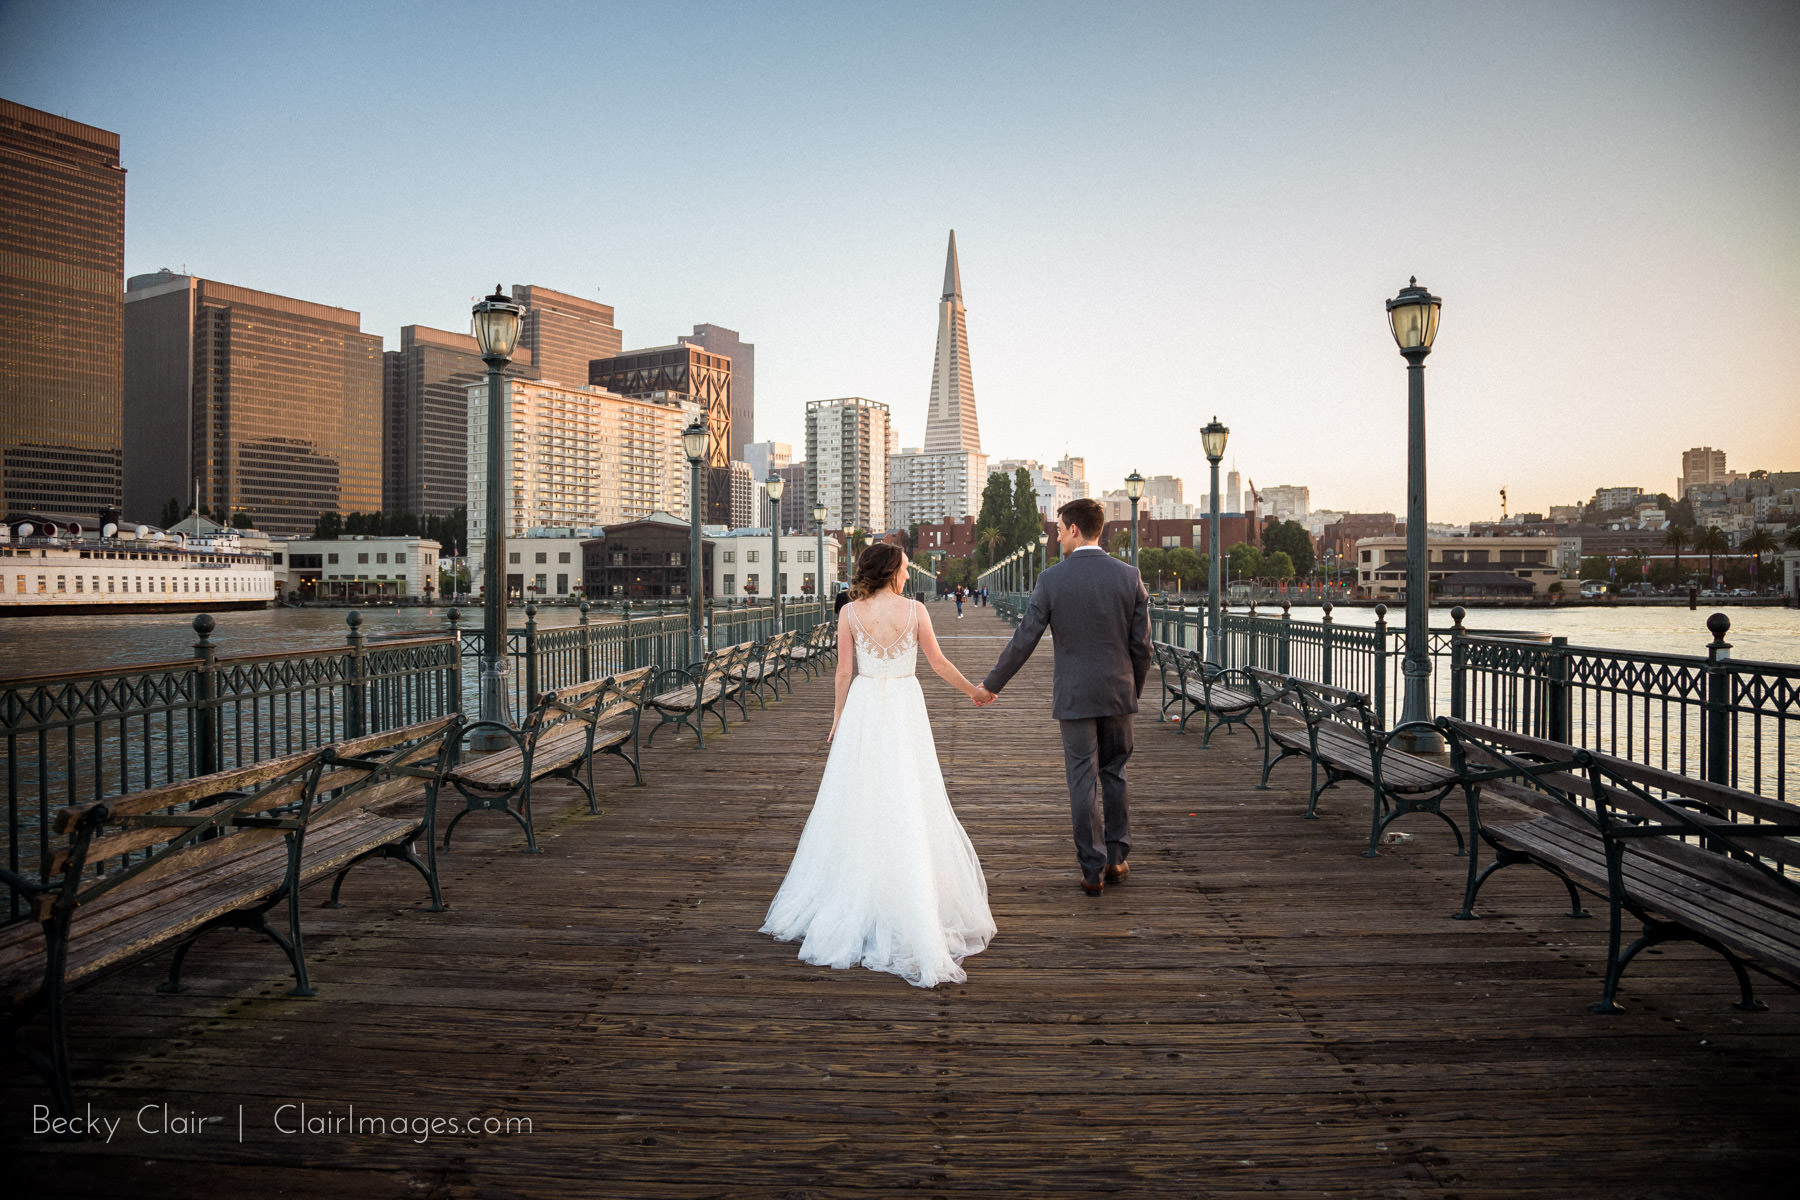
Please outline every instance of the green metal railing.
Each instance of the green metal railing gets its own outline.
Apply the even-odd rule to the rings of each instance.
[[[1434,713],[1539,736],[1788,801],[1800,797],[1800,664],[1733,660],[1725,638],[1730,622],[1722,613],[1706,622],[1713,639],[1701,655],[1664,654],[1568,645],[1566,639],[1537,633],[1469,630],[1462,607],[1453,607],[1450,627],[1430,630],[1430,699]],[[1284,603],[1280,617],[1224,612],[1220,624],[1221,666],[1262,668],[1364,693],[1378,716],[1391,726],[1398,720],[1404,626],[1387,622],[1385,606],[1377,606],[1374,627],[1344,626],[1333,621],[1329,604],[1318,621],[1295,621]],[[1204,607],[1152,602],[1150,614],[1153,639],[1199,652],[1205,646]],[[1013,592],[995,599],[996,610],[1015,624],[1030,596]]]
[[[371,640],[361,632],[362,614],[349,611],[345,645],[326,649],[224,657],[211,639],[215,619],[203,613],[192,622],[198,638],[192,660],[0,680],[0,736],[6,748],[5,863],[15,875],[30,875],[49,849],[50,816],[56,809],[325,746],[333,742],[478,709],[477,670],[464,665],[482,654],[483,631],[460,628],[461,612],[451,609],[445,634]],[[525,626],[508,630],[509,689],[517,717],[543,692],[641,666],[686,667],[690,633],[685,609],[619,610],[596,619],[585,602],[577,625],[538,629],[535,606],[525,608]],[[768,638],[779,631],[771,600],[717,605],[709,613],[707,645],[712,648]],[[781,625],[803,633],[830,615],[830,603],[810,599],[786,603]],[[20,915],[16,893],[7,919]]]

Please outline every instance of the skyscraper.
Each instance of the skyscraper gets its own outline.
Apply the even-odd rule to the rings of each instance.
[[[731,360],[731,457],[733,461],[750,461],[745,454],[745,447],[754,441],[754,344],[743,342],[737,331],[710,324],[696,324],[692,335],[678,337],[679,343],[695,345],[713,354],[726,356]]]
[[[1697,447],[1683,452],[1681,458],[1681,474],[1678,480],[1677,500],[1685,498],[1689,489],[1693,487],[1702,487],[1731,482],[1733,477],[1727,469],[1725,450],[1708,447]]]
[[[383,421],[384,427],[383,510],[442,517],[468,501],[467,431],[469,385],[485,381],[487,370],[473,337],[412,324],[401,329],[401,349],[384,353]],[[528,378],[535,376],[530,349],[518,346],[507,375]]]
[[[731,359],[693,345],[684,343],[638,350],[589,362],[588,380],[592,385],[621,395],[697,405],[709,431],[706,469],[703,474],[706,490],[703,511],[705,524],[729,525],[732,519],[731,448],[733,440],[731,403],[733,380]]]
[[[889,410],[885,404],[858,397],[808,402],[806,409],[807,510],[822,500],[827,510],[826,529],[853,527],[880,533],[889,530],[888,487]]]
[[[954,519],[977,512],[988,472],[986,456],[982,454],[970,367],[965,308],[963,304],[955,233],[951,230],[948,246],[924,445],[899,451],[889,465],[890,519],[897,525],[925,524]]]
[[[119,159],[119,135],[0,99],[0,322],[7,332],[0,340],[0,500],[7,511],[79,518],[89,524],[122,501],[122,419],[124,172]]]
[[[383,368],[381,337],[361,332],[357,312],[165,271],[131,278],[125,297],[126,397],[126,518],[154,521],[166,500],[185,505],[198,491],[200,505],[220,512],[247,512],[265,532],[287,535],[309,534],[320,511],[375,511],[382,506]]]
[[[578,388],[589,381],[588,365],[592,360],[616,356],[622,345],[622,333],[614,325],[614,308],[536,285],[514,285],[511,290],[513,300],[526,308],[521,320],[518,347],[530,351],[540,378]]]

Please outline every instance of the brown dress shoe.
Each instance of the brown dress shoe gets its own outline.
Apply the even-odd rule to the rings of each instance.
[[[1102,894],[1104,885],[1101,880],[1089,880],[1084,877],[1081,882],[1081,889],[1089,896],[1098,896]]]
[[[1130,869],[1127,862],[1122,861],[1106,868],[1103,874],[1103,883],[1118,884],[1123,882],[1128,874]]]

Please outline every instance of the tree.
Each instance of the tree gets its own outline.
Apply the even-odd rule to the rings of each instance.
[[[332,540],[344,535],[344,519],[337,511],[321,512],[316,519],[312,537],[316,540]]]
[[[1280,551],[1287,553],[1296,575],[1303,576],[1311,574],[1314,568],[1315,556],[1312,539],[1303,526],[1292,520],[1279,521],[1272,519],[1265,524],[1262,542],[1265,554]]]
[[[1140,549],[1139,571],[1145,580],[1156,578],[1156,590],[1162,590],[1162,577],[1167,571],[1168,552],[1158,547],[1144,547]]]
[[[1038,498],[1030,474],[1023,468],[1018,468],[1014,475],[1012,499],[1012,514],[1008,552],[1029,545],[1035,546],[1038,538],[1042,533],[1042,519],[1038,505]]]
[[[1677,578],[1680,574],[1680,561],[1682,549],[1692,542],[1693,536],[1687,528],[1677,524],[1671,524],[1664,534],[1663,538],[1664,544],[1670,546],[1674,552],[1674,563]]]
[[[182,513],[179,501],[171,496],[163,505],[160,516],[160,524],[162,528],[166,529],[178,523],[182,518]]]
[[[232,528],[245,529],[255,529],[253,518],[249,514],[240,510],[232,513],[230,523]]]
[[[1260,550],[1246,542],[1241,541],[1226,551],[1226,558],[1233,579],[1257,579],[1262,574],[1263,556]]]
[[[1177,579],[1177,590],[1185,590],[1186,586],[1192,585],[1205,578],[1208,570],[1206,557],[1195,553],[1192,549],[1185,547],[1174,547],[1166,552],[1166,571]]]
[[[1710,525],[1695,535],[1694,542],[1694,550],[1707,553],[1708,561],[1707,575],[1709,580],[1716,578],[1715,565],[1715,557],[1728,551],[1730,547],[1728,537],[1715,525]]]
[[[1784,545],[1791,549],[1800,550],[1800,526],[1789,531],[1784,540]]]
[[[1002,472],[994,472],[989,475],[983,490],[981,505],[976,524],[976,564],[978,571],[984,570],[1008,552],[1008,543],[1013,524],[1013,490],[1010,479]]]
[[[1609,557],[1602,555],[1589,555],[1581,558],[1578,574],[1582,580],[1597,580],[1604,581],[1610,579],[1612,563]]]
[[[1128,556],[1131,537],[1130,529],[1126,528],[1116,531],[1108,541],[1106,547],[1108,552],[1118,557],[1124,558]]]
[[[1755,575],[1755,568],[1763,554],[1777,550],[1780,544],[1766,528],[1757,527],[1741,541],[1738,548],[1740,552],[1749,558],[1752,579]]]
[[[1277,550],[1262,557],[1261,573],[1264,577],[1276,580],[1288,580],[1295,576],[1295,563],[1286,550]]]
[[[969,557],[952,557],[944,559],[940,567],[943,581],[948,587],[962,586],[966,588],[973,588],[976,578],[974,562]]]

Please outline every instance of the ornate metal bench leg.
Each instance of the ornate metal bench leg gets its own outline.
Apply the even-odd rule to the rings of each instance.
[[[156,992],[163,994],[179,994],[185,990],[180,981],[180,975],[186,956],[200,936],[196,934],[178,945],[172,956],[169,976],[162,984],[157,985]]]
[[[328,900],[320,906],[331,909],[343,908],[339,898],[340,891],[345,879],[356,864],[352,863],[341,870],[335,876]]]
[[[434,869],[419,857],[412,840],[409,839],[396,845],[391,845],[383,848],[385,854],[409,864],[420,873],[428,885],[432,902],[427,911],[439,912],[445,909],[439,881]]]

